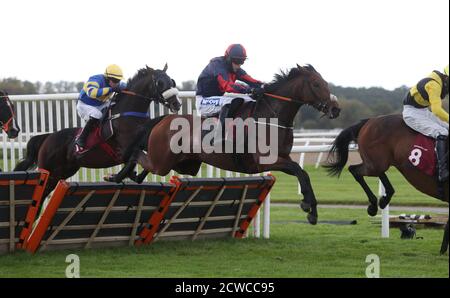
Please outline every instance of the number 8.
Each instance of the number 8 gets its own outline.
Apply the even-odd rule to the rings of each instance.
[[[422,155],[422,151],[420,149],[416,148],[411,151],[411,154],[408,159],[409,159],[411,163],[415,166],[418,166],[420,163],[420,159]]]

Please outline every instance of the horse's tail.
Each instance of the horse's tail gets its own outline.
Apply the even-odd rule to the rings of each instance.
[[[49,132],[48,134],[44,134],[35,136],[30,139],[27,144],[27,149],[26,156],[23,160],[18,163],[14,169],[14,171],[24,171],[29,170],[36,165],[40,148],[44,142],[50,134]]]
[[[330,176],[340,176],[340,175],[348,160],[349,145],[351,141],[356,141],[359,133],[361,129],[366,123],[370,119],[364,119],[358,123],[343,130],[336,138],[329,152],[328,156],[327,163],[324,167],[328,172]]]
[[[164,115],[153,119],[151,119],[144,123],[135,139],[134,140],[127,148],[123,156],[123,162],[128,162],[131,156],[137,149],[146,150],[147,143],[148,137],[150,134],[152,130],[160,121],[164,119],[167,115]]]

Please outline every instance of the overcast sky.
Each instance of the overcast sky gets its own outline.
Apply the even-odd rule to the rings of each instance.
[[[249,58],[243,67],[252,77],[269,82],[279,70],[307,63],[312,64],[328,82],[341,86],[362,87],[376,86],[393,89],[402,85],[412,85],[434,69],[442,70],[449,61],[449,0],[443,0],[270,0],[169,0],[147,1],[140,0],[108,1],[79,0],[49,1],[0,0],[1,17],[0,78],[11,77],[34,81],[85,81],[90,75],[102,73],[107,64],[116,63],[122,67],[127,78],[146,64],[160,69],[167,60],[170,74],[177,82],[196,79],[211,57],[222,56],[229,43],[241,43],[246,47]]]

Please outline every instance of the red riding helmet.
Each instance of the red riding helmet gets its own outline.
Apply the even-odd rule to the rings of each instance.
[[[227,61],[242,65],[247,58],[246,51],[244,47],[240,44],[231,44],[227,49],[225,53],[225,57]]]

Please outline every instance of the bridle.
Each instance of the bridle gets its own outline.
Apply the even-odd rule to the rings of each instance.
[[[327,107],[326,103],[323,102],[317,103],[316,102],[312,103],[305,102],[301,100],[296,100],[292,98],[278,95],[269,93],[264,93],[264,95],[279,100],[287,102],[290,102],[302,105],[307,104],[305,105],[309,105],[313,107],[319,111],[325,113],[327,112]],[[319,97],[311,86],[311,83],[307,84],[310,89],[311,93],[318,98],[320,98]],[[304,80],[301,87],[301,89],[303,89],[306,82]]]
[[[301,100],[297,100],[292,98],[265,92],[264,95],[271,98],[282,101],[286,102],[293,103],[300,105],[309,105],[313,107],[319,111],[324,113],[326,114],[328,109],[326,103],[321,102],[319,103],[308,103]],[[276,115],[277,114],[273,109],[270,104],[269,104],[263,100],[266,105],[268,106],[272,113],[272,115]],[[316,94],[311,86],[311,83],[307,84],[310,89],[311,93],[318,98],[320,97]],[[305,79],[302,83],[301,89],[303,89],[306,82],[305,83]],[[292,127],[288,127],[280,126],[281,127],[287,128],[291,128]]]
[[[155,94],[151,97],[145,96],[143,95],[130,90],[122,90],[121,93],[131,96],[133,96],[141,98],[150,101],[156,101],[160,103],[169,108],[170,108],[170,103],[166,100],[174,96],[178,95],[179,91],[178,90],[175,86],[173,86],[161,93],[158,90],[157,83],[157,78],[154,76],[152,76],[152,89],[155,90]]]
[[[10,111],[11,116],[10,117],[6,122],[3,122],[1,119],[0,122],[0,127],[6,132],[8,131],[11,124],[15,116],[13,108],[8,95],[2,95],[0,98],[5,98],[5,103],[9,109]]]

